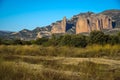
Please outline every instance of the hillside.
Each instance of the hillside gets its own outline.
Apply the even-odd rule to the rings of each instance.
[[[108,16],[112,17],[112,18],[115,23],[114,22],[113,27],[117,27],[118,28],[119,27],[120,29],[120,10],[105,10],[107,11],[103,11],[103,12],[99,14],[109,15]]]
[[[50,24],[50,25],[42,27],[38,27],[33,30],[30,30],[24,29],[18,32],[13,32],[9,33],[0,31],[0,37],[2,38],[13,39],[18,38],[16,39],[27,40],[33,40],[37,38],[45,37],[49,37],[53,34],[75,34],[84,33],[88,33],[94,30],[101,30],[105,32],[106,33],[114,32],[115,35],[116,30],[118,33],[120,26],[120,10],[107,10],[105,11],[104,11],[100,13],[96,14],[92,12],[81,13],[77,15],[75,15],[70,19],[69,20],[64,17],[63,20],[57,21],[53,23]],[[115,29],[116,28],[118,29]]]

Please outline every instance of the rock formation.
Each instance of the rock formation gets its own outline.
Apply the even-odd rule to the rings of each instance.
[[[41,27],[38,27],[32,30],[29,30],[25,29],[18,32],[9,32],[11,33],[0,31],[0,38],[11,39],[16,39],[29,40],[33,40],[37,38],[48,37],[48,38],[51,37],[52,34],[60,33],[63,33],[62,34],[60,34],[60,35],[65,34],[64,33],[71,34],[76,34],[83,33],[84,35],[84,32],[88,34],[88,32],[90,32],[94,30],[102,30],[104,32],[109,34],[116,33],[119,31],[120,31],[120,29],[114,29],[116,28],[120,28],[120,10],[106,10],[106,11],[96,14],[95,14],[92,12],[82,13],[75,15],[70,19],[67,19],[67,21],[65,16],[64,19],[50,24],[50,25],[45,26]],[[108,30],[103,30],[103,29],[107,29]],[[58,35],[59,35],[59,34],[56,34]]]
[[[48,39],[51,35],[51,33],[47,31],[42,31],[38,32],[38,33],[36,37],[37,38],[47,37]]]
[[[109,17],[105,15],[99,14],[100,15],[96,14],[92,14],[88,15],[87,16],[85,15],[79,16],[78,20],[76,24],[76,34],[82,33],[85,32],[90,32],[94,30],[99,30],[108,29],[112,29],[112,19]]]
[[[66,31],[66,17],[64,17],[62,21],[56,22],[53,26],[51,30],[51,33],[54,33],[52,34],[57,33],[65,33]]]

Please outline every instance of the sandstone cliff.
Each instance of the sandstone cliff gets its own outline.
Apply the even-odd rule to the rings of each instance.
[[[51,33],[54,33],[52,34],[57,33],[65,33],[66,31],[66,17],[64,17],[63,20],[54,24],[51,30]]]
[[[45,31],[40,31],[40,33],[39,31],[36,37],[36,38],[40,38],[44,37],[49,38],[51,36],[51,32]]]
[[[79,16],[78,20],[76,24],[76,34],[82,33],[85,32],[90,32],[94,30],[99,30],[108,29],[112,29],[112,21],[111,17],[109,17],[105,15],[99,14],[100,15],[94,14],[88,14],[90,15],[85,15]]]
[[[14,32],[8,33],[1,31],[0,32],[0,38],[15,39],[29,40],[33,40],[37,38],[36,37],[40,38],[43,37],[49,37],[53,34],[55,33],[59,33],[76,34],[82,33],[85,34],[82,32],[87,32],[87,35],[89,31],[90,32],[94,30],[101,30],[105,33],[111,33],[109,34],[116,33],[120,30],[120,29],[115,29],[116,28],[120,28],[120,10],[108,10],[100,13],[96,14],[95,14],[92,12],[82,13],[75,15],[70,19],[65,20],[67,19],[64,16],[64,19],[53,23],[47,26],[39,27],[36,28],[32,30],[29,30],[25,29],[18,32]],[[107,29],[105,30],[102,29]],[[111,29],[112,27],[113,29]],[[109,16],[111,17],[108,17]]]
[[[113,9],[111,10],[106,10],[98,14],[103,14],[111,17],[113,21],[112,24],[113,28],[120,28],[120,10]]]

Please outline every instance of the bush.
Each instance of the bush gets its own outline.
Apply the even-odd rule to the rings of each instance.
[[[105,35],[103,32],[99,31],[92,31],[90,34],[90,43],[93,44],[104,44],[108,42],[109,38],[109,36]]]
[[[40,45],[41,45],[47,42],[48,40],[48,38],[43,38],[45,37],[36,39],[35,44]]]
[[[72,42],[70,42],[72,46],[77,47],[86,47],[88,42],[87,43],[86,36],[80,35],[74,35],[73,37],[72,35],[71,41]]]
[[[115,44],[119,44],[120,40],[119,42],[119,37],[116,35],[111,35],[110,38],[110,42],[109,43],[113,45]]]
[[[86,47],[88,45],[97,44],[101,45],[110,44],[114,45],[116,44],[120,44],[120,33],[119,31],[118,35],[107,35],[100,31],[92,31],[89,36],[81,35],[73,35],[67,34],[63,35],[59,34],[53,35],[52,36],[50,39],[43,37],[44,38],[39,38],[35,40],[26,41],[18,39],[12,40],[5,40],[0,38],[0,44],[9,45],[33,45],[33,44],[45,46],[66,46],[81,47]]]
[[[60,45],[64,46],[67,45],[65,46],[70,46],[71,44],[71,35],[65,35],[61,38]]]

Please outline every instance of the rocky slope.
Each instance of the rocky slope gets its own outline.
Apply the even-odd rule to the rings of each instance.
[[[67,20],[66,22],[66,17],[64,17],[63,20],[55,23],[52,28],[51,31],[52,34],[57,33],[65,33],[66,31],[66,27],[67,23],[66,25]]]
[[[8,39],[9,38],[10,40],[10,36],[8,36],[14,32],[6,31],[0,31],[0,38]]]
[[[113,22],[112,26],[115,27],[120,28],[120,10],[107,10],[102,12],[99,14],[103,14],[108,16],[112,18]]]
[[[90,32],[94,30],[99,30],[108,29],[112,29],[112,21],[111,17],[105,15],[99,14],[100,15],[96,14],[89,14],[88,12],[88,15],[79,16],[79,18],[76,25],[76,34],[77,34],[85,32]]]
[[[88,33],[94,30],[102,30],[106,31],[106,33],[112,32],[112,30],[115,30],[117,33],[120,29],[113,29],[116,28],[120,28],[120,10],[107,10],[105,11],[104,11],[100,13],[96,14],[92,12],[82,13],[81,13],[77,15],[75,15],[70,19],[69,20],[64,17],[63,20],[57,21],[47,26],[42,27],[38,27],[33,30],[30,30],[24,29],[18,32],[12,32],[8,34],[6,33],[2,33],[0,30],[0,34],[3,34],[1,35],[0,36],[0,37],[4,37],[5,39],[5,37],[10,39],[12,38],[16,38],[24,40],[32,40],[38,38],[45,37],[49,37],[53,34],[66,34],[64,33],[71,34]],[[107,30],[104,30],[105,29]]]

